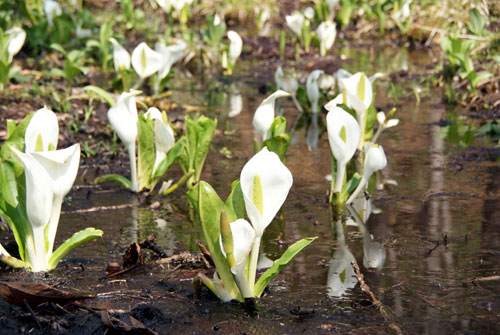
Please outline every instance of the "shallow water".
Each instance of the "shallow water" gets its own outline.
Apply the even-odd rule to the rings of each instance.
[[[439,93],[425,86],[421,104],[417,106],[411,92],[399,100],[397,116],[401,121],[397,127],[386,130],[380,139],[388,158],[388,166],[383,172],[384,177],[395,180],[397,185],[375,193],[371,201],[381,212],[371,214],[365,223],[366,229],[348,225],[346,231],[331,212],[325,196],[330,184],[324,178],[330,171],[329,147],[326,133],[321,133],[316,151],[307,150],[305,129],[297,131],[296,142],[289,150],[286,162],[294,177],[294,185],[283,208],[284,220],[275,220],[265,233],[263,249],[266,256],[274,260],[293,242],[304,237],[319,236],[270,286],[269,294],[260,301],[257,315],[248,314],[241,305],[220,303],[204,291],[200,299],[193,295],[188,274],[179,274],[153,262],[113,280],[102,280],[108,261],[120,261],[122,253],[129,243],[142,240],[152,233],[157,235],[157,245],[169,255],[187,250],[196,251],[197,229],[189,222],[182,191],[161,199],[161,209],[152,210],[135,196],[112,185],[97,188],[83,186],[71,194],[71,202],[64,206],[56,245],[75,232],[89,226],[104,230],[104,237],[78,249],[63,261],[60,267],[49,276],[49,280],[64,281],[70,286],[94,292],[137,291],[136,297],[99,298],[92,304],[117,309],[131,309],[146,302],[164,311],[173,321],[166,327],[171,331],[205,334],[219,329],[222,333],[274,334],[283,333],[388,333],[387,323],[356,283],[349,262],[354,257],[374,295],[389,309],[393,320],[405,333],[424,334],[467,333],[500,333],[498,279],[488,281],[483,278],[497,275],[500,268],[500,233],[498,185],[499,164],[483,159],[464,159],[466,153],[482,152],[482,147],[491,146],[487,139],[476,139],[474,147],[464,150],[440,138],[438,122],[447,115]],[[229,193],[232,180],[238,178],[241,168],[251,156],[254,133],[251,124],[253,112],[264,96],[258,93],[259,80],[247,75],[230,87],[216,82],[215,98],[193,79],[187,89],[175,86],[171,99],[176,102],[207,107],[207,100],[217,103],[208,106],[207,114],[218,117],[218,128],[224,133],[215,138],[202,177],[224,197]],[[346,50],[346,69],[370,73],[407,70],[423,74],[429,54],[404,49],[394,56],[391,50]],[[387,111],[395,104],[386,95],[388,79],[377,82],[376,106]],[[234,91],[234,87],[242,94],[243,108],[239,115],[229,117],[229,94],[219,92]],[[290,100],[282,104],[290,125],[298,115]],[[414,84],[401,80],[394,84],[406,89]],[[99,206],[117,206],[108,210],[85,211]],[[229,160],[220,152],[224,147],[232,153]],[[175,167],[170,173],[176,178],[181,174]],[[375,269],[364,266],[379,265]]]

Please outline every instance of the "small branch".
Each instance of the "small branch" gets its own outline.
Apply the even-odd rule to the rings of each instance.
[[[356,277],[360,283],[360,288],[361,286],[362,291],[368,294],[373,304],[377,309],[389,325],[389,327],[393,330],[395,334],[402,335],[403,333],[397,324],[395,324],[391,317],[384,306],[380,300],[379,301],[364,280],[364,276],[361,272],[358,265],[354,262],[351,262],[351,265],[354,270],[356,274]]]

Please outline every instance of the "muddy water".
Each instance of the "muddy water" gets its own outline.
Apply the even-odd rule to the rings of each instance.
[[[274,260],[293,242],[303,237],[319,236],[269,287],[269,294],[262,299],[255,313],[250,313],[238,304],[222,304],[204,290],[200,298],[195,296],[190,284],[191,271],[173,270],[150,261],[144,267],[112,280],[102,279],[108,261],[120,261],[121,255],[128,244],[156,233],[158,246],[169,255],[188,250],[196,251],[197,229],[189,222],[182,192],[160,199],[161,207],[154,210],[131,194],[109,185],[99,188],[83,186],[73,192],[71,202],[65,205],[56,244],[78,230],[91,226],[102,229],[105,237],[80,248],[66,258],[47,280],[102,294],[90,304],[100,307],[129,310],[145,304],[152,305],[164,314],[151,325],[159,332],[246,334],[389,333],[388,321],[395,323],[406,333],[423,334],[468,333],[498,333],[500,308],[498,272],[500,268],[500,233],[498,185],[499,165],[481,154],[490,143],[484,139],[477,139],[473,147],[465,150],[446,142],[439,135],[439,121],[448,115],[438,92],[422,83],[422,104],[417,105],[411,91],[412,83],[403,78],[396,83],[403,93],[398,105],[399,126],[386,131],[380,139],[388,158],[388,165],[381,177],[398,183],[376,192],[371,201],[371,215],[357,226],[345,225],[342,218],[332,214],[325,198],[330,184],[324,178],[330,171],[329,148],[326,134],[318,121],[320,137],[315,151],[308,150],[305,128],[298,131],[287,157],[287,165],[294,175],[294,184],[283,210],[283,219],[274,221],[266,231],[263,248],[266,257]],[[254,133],[251,124],[253,112],[264,96],[257,93],[259,80],[249,75],[229,86],[212,82],[213,95],[209,95],[196,81],[185,87],[175,87],[171,98],[177,102],[203,106],[209,116],[217,116],[221,134],[215,139],[202,176],[224,197],[229,193],[232,180],[238,178],[241,168],[251,156]],[[352,71],[380,72],[409,71],[419,74],[428,70],[426,61],[433,57],[425,52],[387,50],[351,51],[347,48],[342,51],[347,57],[345,68]],[[349,262],[356,261],[373,293],[389,310],[390,318],[385,320],[360,289]],[[376,83],[376,106],[387,111],[395,104],[386,94],[388,79]],[[218,89],[242,94],[242,111],[238,114],[230,107],[231,95],[226,93],[217,94]],[[291,101],[283,102],[284,114],[291,125],[298,115]],[[181,173],[175,167],[170,173],[177,178]],[[105,205],[109,210],[86,211]],[[206,108],[208,100],[215,102]]]

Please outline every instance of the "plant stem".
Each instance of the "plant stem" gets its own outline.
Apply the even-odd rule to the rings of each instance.
[[[252,293],[254,292],[255,284],[256,273],[260,247],[261,242],[262,234],[255,236],[255,240],[251,251],[250,260],[250,266],[248,274],[248,281],[250,289]]]
[[[171,186],[161,194],[165,196],[173,192],[179,187],[187,182],[191,176],[196,172],[194,171],[196,170],[192,169],[189,171],[181,177],[177,183]]]
[[[47,270],[48,266],[46,254],[45,235],[45,227],[33,227],[33,233],[35,249],[35,258],[31,261],[31,270],[34,272],[38,272]]]
[[[54,194],[52,205],[52,210],[47,229],[47,237],[49,245],[47,251],[46,249],[48,259],[52,255],[55,238],[60,217],[61,208],[63,199],[61,196]]]
[[[137,171],[136,163],[135,150],[135,141],[134,141],[128,145],[129,159],[131,171],[132,191],[134,192],[138,192]]]
[[[367,182],[367,179],[363,176],[360,181],[357,187],[347,201],[346,204],[350,204],[356,198],[360,192],[364,187]]]

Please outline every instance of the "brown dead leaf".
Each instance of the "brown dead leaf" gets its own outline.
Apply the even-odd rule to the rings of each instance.
[[[213,260],[209,251],[200,241],[201,240],[196,239],[196,242],[205,260],[205,264],[209,265],[211,265],[206,267],[210,268],[210,266],[215,267],[214,261]]]
[[[110,316],[108,312],[104,310],[100,312],[101,322],[106,326],[120,332],[122,334],[127,334],[150,335],[157,335],[158,333],[147,327],[141,322],[133,317],[129,315],[123,315],[124,318],[128,319],[128,322],[125,322],[115,317]]]
[[[25,301],[31,306],[36,306],[46,302],[51,302],[60,304],[64,304],[72,301],[92,298],[95,296],[88,294],[83,294],[63,291],[42,283],[18,282],[0,282],[0,297],[8,303],[19,306],[25,306]]]
[[[123,268],[116,267],[117,263],[113,262],[109,263],[107,269],[107,278],[119,275],[127,272],[133,269],[138,265],[143,263],[143,257],[141,253],[141,248],[137,242],[133,242],[125,251],[123,257]]]

